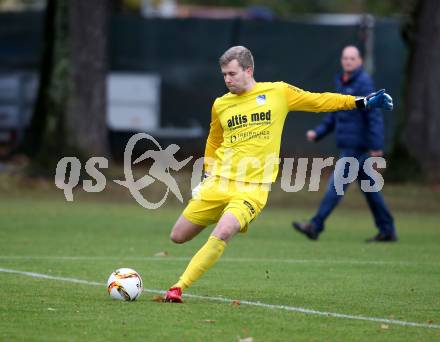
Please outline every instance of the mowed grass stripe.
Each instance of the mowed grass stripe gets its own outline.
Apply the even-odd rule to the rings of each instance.
[[[219,260],[219,262],[230,262],[234,263],[238,262],[249,263],[280,263],[305,264],[309,263],[324,264],[337,264],[360,265],[389,265],[408,266],[427,265],[440,267],[439,263],[430,262],[404,261],[384,261],[378,260],[374,261],[368,260],[353,260],[349,259],[345,260],[341,259],[288,259],[256,258],[230,258],[226,257]],[[192,259],[190,257],[173,257],[165,256],[161,257],[157,256],[148,257],[112,256],[48,256],[4,255],[0,255],[0,260],[49,260],[72,261],[80,261],[119,260],[148,261],[171,261],[186,262]]]
[[[239,300],[241,304],[269,309],[282,310],[301,313],[305,314],[347,319],[384,323],[409,327],[414,327],[436,329],[440,329],[440,325],[411,322],[381,318],[336,313],[330,312],[320,311],[298,307],[262,303],[243,300]],[[73,278],[53,276],[39,273],[16,270],[12,269],[0,268],[0,272],[4,273],[15,274],[36,278],[50,280],[60,281],[85,285],[104,286],[106,285],[103,283]],[[185,297],[220,302],[230,303],[235,299],[231,299],[222,297],[214,297],[184,294]],[[164,291],[153,289],[144,289],[144,292],[159,294],[164,294]]]

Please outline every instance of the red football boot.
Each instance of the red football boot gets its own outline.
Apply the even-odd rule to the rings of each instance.
[[[182,303],[182,289],[178,287],[172,287],[174,288],[170,288],[166,293],[164,301],[166,302],[177,303]]]

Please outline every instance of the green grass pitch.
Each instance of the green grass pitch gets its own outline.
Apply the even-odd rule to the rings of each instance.
[[[158,293],[144,292],[138,301],[128,303],[110,300],[104,284],[112,270],[121,267],[132,267],[141,274],[147,289],[164,290],[176,280],[193,254],[206,240],[210,229],[185,245],[173,245],[168,238],[170,229],[183,206],[146,211],[133,203],[102,203],[90,201],[65,202],[57,198],[27,198],[0,196],[0,268],[49,275],[51,280],[0,271],[0,341],[102,341],[117,340],[146,341],[236,341],[249,337],[256,341],[440,341],[440,213],[432,210],[422,214],[405,210],[395,212],[400,240],[397,244],[365,244],[363,240],[375,233],[368,210],[342,207],[329,219],[327,231],[318,242],[310,242],[291,229],[291,219],[308,217],[313,209],[275,209],[269,205],[251,226],[248,234],[237,236],[230,244],[219,262],[186,293],[208,298],[186,297],[183,305],[161,303],[151,300]],[[102,283],[102,286],[61,281],[60,277]],[[418,326],[392,324],[386,319],[422,324]],[[345,315],[349,317],[318,314],[323,312]],[[317,311],[304,313],[298,312],[298,308]],[[168,256],[154,256],[166,250]],[[212,297],[225,299],[220,302]],[[374,320],[354,319],[360,317]]]

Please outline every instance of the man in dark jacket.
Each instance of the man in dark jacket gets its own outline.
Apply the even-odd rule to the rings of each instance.
[[[330,113],[319,126],[312,130],[307,131],[306,136],[309,141],[317,141],[334,130],[336,134],[337,145],[340,150],[340,157],[355,157],[359,162],[359,168],[358,181],[372,179],[363,171],[363,164],[368,157],[379,157],[383,156],[384,136],[384,126],[381,112],[377,109],[356,109],[345,111],[341,111]],[[354,46],[347,46],[342,50],[341,63],[343,72],[336,77],[337,92],[358,96],[366,95],[374,91],[373,82],[367,73],[362,69],[362,60],[359,50]],[[363,192],[365,196],[379,232],[376,236],[366,241],[370,242],[390,242],[397,241],[393,218],[380,192]],[[312,240],[317,240],[319,235],[324,229],[324,222],[343,196],[337,194],[334,184],[334,174],[330,179],[326,193],[315,216],[308,222],[303,223],[297,222],[292,223],[294,228]]]

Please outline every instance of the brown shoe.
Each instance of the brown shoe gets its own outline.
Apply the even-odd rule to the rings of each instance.
[[[396,242],[398,239],[396,235],[394,234],[390,234],[378,233],[377,235],[373,237],[366,240],[367,243],[376,242]]]
[[[317,240],[319,236],[319,234],[316,230],[314,225],[310,222],[301,223],[299,222],[294,221],[293,223],[292,221],[292,227],[293,225],[294,229],[301,233],[305,235],[311,240]]]

